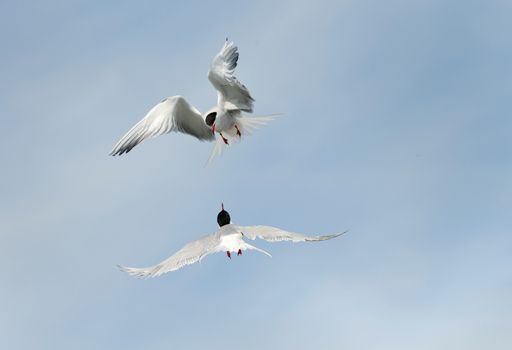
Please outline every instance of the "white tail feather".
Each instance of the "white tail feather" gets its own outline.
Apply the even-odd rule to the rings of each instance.
[[[251,245],[244,241],[245,245],[244,246],[246,249],[259,251],[260,252],[270,257],[272,257],[271,254],[262,249],[256,247]]]
[[[273,115],[260,116],[250,117],[246,117],[242,116],[237,118],[237,125],[242,136],[252,135],[255,130],[273,120],[279,115],[275,114]],[[208,159],[207,164],[211,163],[214,158],[222,154],[226,147],[227,146],[219,135],[216,134],[216,139],[212,150]],[[227,139],[230,145],[236,143],[240,141],[240,137],[237,135],[237,131],[235,127],[231,128],[233,129],[223,132],[223,136]]]
[[[217,156],[221,155],[223,152],[226,146],[220,135],[215,134],[215,142],[207,162],[206,165],[210,164],[213,159]]]
[[[268,115],[264,116],[246,117],[242,116],[237,119],[237,123],[240,129],[241,135],[250,135],[256,130],[260,127],[275,119],[278,115]]]

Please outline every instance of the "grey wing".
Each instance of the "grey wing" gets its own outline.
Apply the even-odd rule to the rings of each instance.
[[[214,140],[214,134],[206,124],[200,112],[192,106],[181,96],[173,96],[165,99],[150,110],[143,119],[134,126],[119,140],[110,153],[111,156],[126,154],[134,147],[145,140],[151,138],[174,131],[185,133],[195,137],[200,140]]]
[[[245,86],[237,80],[234,74],[239,55],[235,44],[226,40],[225,44],[219,53],[215,57],[210,67],[208,74],[208,78],[218,92],[218,104],[222,106],[227,110],[240,110],[248,112],[252,112],[254,100]]]
[[[177,270],[185,266],[201,261],[206,255],[220,251],[219,250],[220,240],[217,234],[211,234],[203,237],[186,245],[172,256],[156,265],[144,268],[137,268],[118,266],[121,270],[133,276],[141,278],[146,278],[159,276],[165,273]]]
[[[244,237],[254,240],[257,238],[272,242],[285,241],[299,242],[318,241],[322,241],[331,239],[339,236],[347,232],[347,231],[340,233],[331,235],[315,236],[309,236],[302,234],[298,233],[290,232],[277,228],[269,226],[263,226],[259,225],[257,226],[250,226],[240,227],[240,231],[243,233]]]

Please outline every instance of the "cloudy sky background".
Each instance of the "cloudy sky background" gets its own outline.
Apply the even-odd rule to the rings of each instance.
[[[511,117],[512,5],[507,1],[440,1],[233,2],[139,2],[107,3],[100,1],[0,2],[0,96],[1,136],[0,229],[0,347],[7,349],[167,349],[181,348],[406,349],[510,349],[512,345],[512,214],[512,121]],[[210,166],[203,167],[212,146],[175,133],[143,144],[126,156],[114,158],[106,156],[119,137],[163,97],[181,94],[203,112],[215,103],[216,95],[206,78],[207,67],[227,36],[241,49],[237,76],[254,94],[256,115],[279,112],[285,115],[231,149]],[[254,252],[229,261],[223,254],[209,256],[201,263],[152,280],[139,281],[118,271],[115,265],[146,266],[162,260],[191,240],[214,231],[221,200],[239,225],[268,224],[299,232],[325,234],[350,229],[350,234],[333,241],[309,244],[255,242],[272,253],[273,259]]]

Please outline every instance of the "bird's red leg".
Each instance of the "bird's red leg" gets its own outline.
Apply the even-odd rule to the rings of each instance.
[[[242,255],[242,251],[243,250],[239,249],[237,255],[238,256]]]
[[[237,125],[235,125],[235,127],[237,131],[237,135],[240,137],[241,137],[241,133]]]
[[[228,258],[232,259],[231,258],[231,254],[228,250],[227,253]]]
[[[219,133],[223,140],[226,145],[228,145],[228,140],[221,134],[223,133]]]

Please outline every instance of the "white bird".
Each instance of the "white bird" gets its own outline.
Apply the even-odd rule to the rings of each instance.
[[[221,153],[224,145],[241,140],[242,135],[251,134],[255,129],[273,119],[273,116],[248,117],[242,115],[242,112],[252,112],[254,100],[248,90],[234,75],[239,55],[235,44],[226,39],[223,47],[213,60],[208,71],[208,78],[218,93],[217,105],[203,115],[194,107],[187,102],[182,96],[173,96],[166,98],[150,110],[143,119],[136,124],[119,140],[110,153],[113,156],[127,153],[144,140],[175,131],[188,134],[202,141],[214,141],[218,135],[215,145],[210,156],[210,160]]]
[[[269,226],[239,226],[231,223],[230,216],[222,204],[222,208],[217,217],[217,222],[220,228],[213,234],[205,236],[195,241],[189,243],[173,255],[165,260],[153,266],[142,268],[137,268],[117,266],[123,271],[133,276],[141,278],[146,278],[159,276],[165,273],[177,270],[183,267],[200,261],[206,256],[213,253],[222,252],[226,252],[229,259],[233,254],[241,255],[244,250],[255,250],[265,254],[271,257],[269,253],[246,242],[245,239],[255,240],[257,237],[270,242],[286,241],[299,242],[311,242],[328,240],[340,236],[348,231],[337,234],[320,236],[308,236],[298,233],[288,232],[281,229]]]

